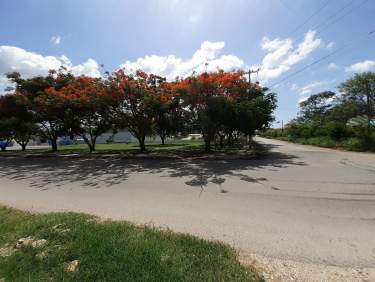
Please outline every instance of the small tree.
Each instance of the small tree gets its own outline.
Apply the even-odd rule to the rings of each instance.
[[[21,147],[23,152],[25,150],[28,143],[32,136],[36,134],[38,128],[34,122],[34,117],[32,113],[28,110],[29,102],[26,97],[17,93],[15,94],[10,94],[0,97],[0,117],[2,125],[3,131],[8,132],[3,134],[7,135],[9,139],[15,140]]]
[[[12,138],[11,130],[11,126],[9,123],[7,119],[0,119],[0,147],[1,151],[6,151],[6,148],[10,145]]]

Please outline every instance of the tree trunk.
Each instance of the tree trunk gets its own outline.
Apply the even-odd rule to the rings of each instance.
[[[163,147],[165,144],[165,135],[160,135],[160,136],[162,143]]]
[[[52,151],[55,152],[57,151],[57,138],[55,138],[51,139],[51,141]]]
[[[21,146],[21,151],[26,151],[26,145],[28,144],[22,143]]]
[[[221,135],[219,136],[220,140],[219,138],[219,144],[221,148],[225,145],[224,144],[225,135]]]
[[[146,148],[145,145],[145,136],[140,136],[142,137],[138,138],[140,150],[142,153],[145,152]]]
[[[95,151],[95,143],[91,143],[93,144],[88,144],[90,152],[90,153]]]
[[[1,147],[1,151],[6,151],[6,146],[1,146],[0,149]]]
[[[205,139],[205,151],[206,153],[211,152],[211,140],[209,139]]]
[[[229,133],[228,134],[228,139],[227,144],[230,146],[234,145],[233,144],[233,133],[231,132]]]

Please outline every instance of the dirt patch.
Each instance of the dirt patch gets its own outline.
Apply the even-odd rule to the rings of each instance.
[[[246,257],[241,257],[240,260],[243,265],[250,265],[256,268],[264,277],[267,282],[283,282],[290,281],[313,282],[371,282],[375,282],[375,268],[368,268],[364,269],[356,268],[344,268],[333,266],[329,266],[318,264],[306,263],[270,258],[268,258],[253,254]]]

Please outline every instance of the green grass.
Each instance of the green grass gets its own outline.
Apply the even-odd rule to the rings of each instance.
[[[96,152],[90,153],[86,144],[81,144],[58,146],[58,154],[68,155],[69,154],[91,155],[100,154],[117,154],[132,155],[140,153],[139,147],[137,143],[114,143],[112,144],[96,144]],[[205,154],[203,141],[175,141],[175,142],[162,145],[159,143],[150,143],[146,144],[146,152],[143,154],[156,155],[166,155],[170,154],[183,155],[200,155]],[[212,154],[236,154],[240,153],[244,154],[251,153],[255,150],[251,149],[243,149],[240,144],[229,146],[225,146],[221,148],[218,146],[212,145]],[[22,155],[39,154],[46,155],[53,154],[49,148],[42,149],[31,149],[24,151],[26,152],[12,150],[8,150],[4,152],[0,152],[0,155],[11,155],[15,154]]]
[[[203,152],[204,148],[203,142],[199,141],[186,141],[184,142],[180,142],[168,143],[164,145],[157,143],[152,143],[146,144],[146,154],[156,154],[179,153],[185,153],[189,152],[196,153]],[[96,151],[90,154],[136,154],[140,153],[139,146],[137,143],[115,143],[111,144],[96,144]],[[58,154],[89,154],[89,150],[87,144],[75,144],[73,145],[68,145],[58,146]],[[50,148],[34,149],[36,148],[30,149],[27,148],[26,151],[14,150],[0,151],[0,155],[4,155],[17,154],[21,155],[30,154],[51,154],[52,152]]]
[[[157,143],[150,143],[146,145],[147,152],[159,153],[162,152],[170,152],[193,151],[200,151],[204,149],[203,143],[199,141],[188,141],[190,142],[185,142],[167,143],[164,145]],[[111,144],[96,144],[96,153],[134,153],[139,152],[139,145],[136,143],[115,143]],[[78,144],[74,145],[59,146],[59,152],[87,152],[88,148],[86,144]]]
[[[0,279],[5,277],[5,281],[123,281],[263,281],[254,270],[241,265],[237,259],[235,251],[226,245],[218,242],[211,242],[187,235],[145,227],[138,227],[125,222],[100,222],[94,217],[88,215],[72,213],[61,213],[36,215],[0,206],[0,248],[12,248],[19,238],[30,236],[37,239],[47,239],[47,244],[40,248],[23,248],[6,257],[0,255]],[[79,260],[79,265],[77,271],[72,273],[67,272],[67,264],[73,260]],[[44,252],[47,256],[39,259],[38,254]],[[53,228],[60,224],[59,228]]]

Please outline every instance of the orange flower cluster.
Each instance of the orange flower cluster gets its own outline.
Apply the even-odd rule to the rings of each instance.
[[[229,98],[235,98],[249,89],[249,85],[244,76],[242,71],[229,72],[219,71],[217,72],[208,73],[206,72],[198,75],[194,75],[187,78],[179,81],[173,86],[175,91],[178,93],[183,93],[189,97],[194,104],[202,104],[206,102],[206,98],[214,96],[225,96]]]

